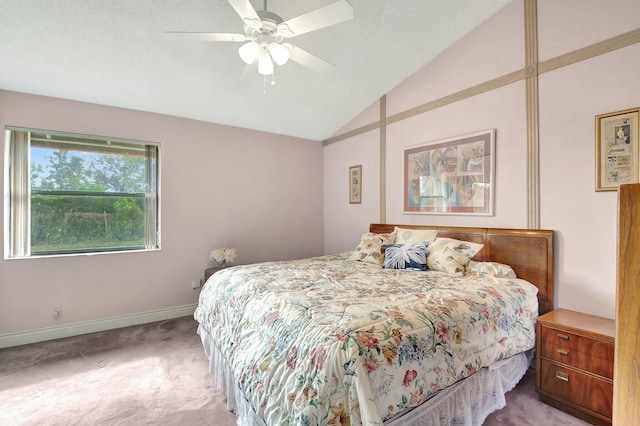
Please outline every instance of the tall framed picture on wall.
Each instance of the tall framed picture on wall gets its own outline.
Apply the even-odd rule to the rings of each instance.
[[[640,107],[596,116],[596,191],[616,191],[620,184],[635,183],[640,183],[640,171],[639,132],[638,128],[640,115]]]
[[[404,149],[403,157],[404,165],[404,213],[472,215],[493,215],[494,193],[493,183],[495,171],[495,128],[484,131],[436,141]]]
[[[349,204],[361,204],[362,200],[362,166],[360,165],[349,167]]]

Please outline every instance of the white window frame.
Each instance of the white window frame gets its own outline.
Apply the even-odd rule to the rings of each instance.
[[[68,255],[75,255],[160,250],[160,144],[150,142],[44,130],[10,126],[6,126],[5,130],[4,223],[4,259],[11,259]],[[144,194],[146,217],[144,247],[112,247],[105,249],[88,248],[58,252],[31,254],[31,180],[30,159],[31,133],[44,134],[54,137],[69,138],[86,141],[85,146],[95,144],[106,146],[113,143],[124,144],[144,149],[147,163],[146,189]],[[111,195],[108,193],[92,193],[67,191],[67,195]],[[75,142],[82,146],[83,142]]]

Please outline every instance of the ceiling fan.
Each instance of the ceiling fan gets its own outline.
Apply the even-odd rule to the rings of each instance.
[[[283,65],[290,59],[317,72],[323,72],[331,70],[334,66],[325,61],[290,43],[282,41],[300,35],[353,19],[353,7],[345,0],[339,0],[328,5],[285,21],[279,15],[267,10],[267,1],[264,0],[264,10],[256,11],[249,0],[227,0],[236,12],[244,20],[244,34],[199,32],[185,32],[169,31],[165,33],[168,38],[175,38],[208,41],[220,41],[245,42],[238,50],[239,56],[245,64],[250,65],[257,61],[258,74],[265,76],[274,74],[274,62],[278,65]]]

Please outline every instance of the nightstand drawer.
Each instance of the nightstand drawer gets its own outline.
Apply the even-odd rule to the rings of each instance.
[[[541,360],[540,385],[541,390],[567,401],[592,411],[610,419],[612,415],[612,405],[613,385],[612,381],[596,377],[567,367],[548,360]]]
[[[542,327],[541,346],[541,355],[573,366],[612,379],[613,377],[614,344],[591,338],[585,337],[571,333],[565,331],[547,327]]]
[[[566,345],[560,346],[554,344],[542,339],[541,344],[541,357],[548,358],[578,368],[613,380],[613,346],[606,343],[592,340],[589,342],[595,351],[581,351]],[[602,358],[596,355],[606,352],[601,346],[608,346],[611,350],[611,359]]]

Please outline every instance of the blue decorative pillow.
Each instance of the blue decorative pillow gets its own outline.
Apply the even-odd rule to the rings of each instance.
[[[383,268],[390,269],[410,269],[427,270],[427,263],[428,243],[420,242],[421,243],[403,244],[399,244],[389,245],[385,247],[385,259],[383,264]]]

